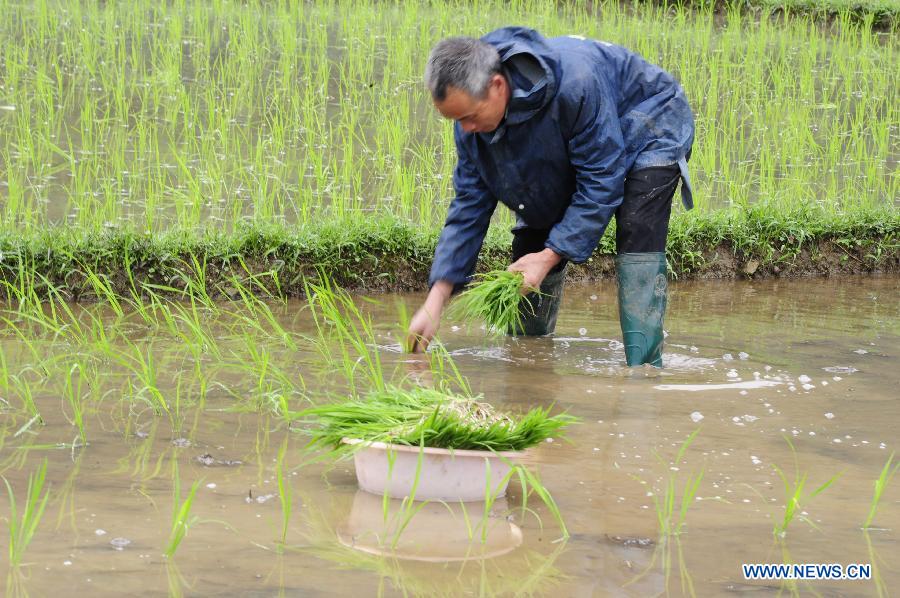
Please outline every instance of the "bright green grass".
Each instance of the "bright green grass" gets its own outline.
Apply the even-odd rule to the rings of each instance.
[[[343,438],[358,439],[366,441],[462,450],[519,451],[536,445],[550,437],[558,437],[566,426],[579,421],[575,417],[565,414],[550,415],[549,408],[535,408],[520,416],[511,416],[496,412],[490,405],[475,398],[458,397],[436,390],[418,387],[408,388],[389,386],[381,390],[374,390],[358,398],[351,398],[336,403],[311,407],[298,414],[306,424],[312,448],[340,449]]]
[[[126,224],[155,232],[172,227],[229,230],[245,220],[322,223],[322,217],[365,217],[384,211],[432,230],[444,220],[455,156],[449,124],[437,117],[423,88],[421,74],[427,52],[438,39],[451,34],[480,35],[503,24],[528,24],[549,35],[576,33],[628,46],[677,75],[696,111],[697,137],[691,162],[700,210],[763,203],[771,213],[811,205],[837,214],[875,207],[894,208],[900,193],[897,140],[900,115],[895,90],[900,68],[896,33],[880,34],[842,17],[826,31],[804,16],[781,23],[747,14],[738,3],[723,15],[714,14],[711,2],[697,11],[650,2],[636,7],[576,0],[559,4],[534,0],[455,2],[236,2],[223,0],[201,3],[137,1],[97,3],[0,0],[0,222],[15,233],[61,223],[95,231]],[[500,224],[512,222],[508,213],[500,209]]]
[[[339,285],[360,288],[425,288],[439,230],[428,230],[399,218],[348,220],[291,227],[275,224],[246,225],[236,232],[175,230],[149,236],[126,230],[97,233],[85,230],[0,232],[0,297],[20,306],[37,306],[55,284],[62,299],[108,299],[95,291],[86,272],[87,268],[109,281],[114,293],[149,319],[148,307],[135,296],[149,293],[190,297],[209,310],[211,297],[233,296],[240,280],[252,293],[269,297],[304,294],[303,278],[317,275],[318,269],[329,273]],[[896,270],[900,255],[900,210],[872,208],[837,214],[818,207],[777,210],[767,204],[747,208],[675,214],[670,226],[667,254],[673,276],[688,277],[715,266],[713,250],[732,254],[739,270],[744,261],[757,261],[760,273],[807,273],[825,249],[836,253],[850,271]],[[482,250],[479,271],[505,268],[509,262],[511,235],[501,227],[490,230]],[[170,328],[177,329],[187,322],[195,353],[216,345],[205,338],[190,313],[184,313]],[[603,237],[594,257],[615,254],[612,230]],[[86,331],[78,327],[65,332],[83,337]],[[588,272],[600,262],[588,261]],[[98,341],[108,346],[109,340],[98,336]],[[723,271],[718,277],[740,273]],[[66,308],[63,302],[56,301],[60,311]]]

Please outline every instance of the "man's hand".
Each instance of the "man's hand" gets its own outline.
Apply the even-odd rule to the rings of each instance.
[[[424,352],[435,335],[438,329],[442,312],[452,292],[453,286],[450,282],[439,280],[432,287],[424,304],[414,315],[411,320],[406,340],[406,348],[411,353]]]
[[[556,266],[563,258],[551,249],[546,248],[541,251],[525,255],[508,267],[508,271],[522,272],[524,276],[524,283],[522,289],[523,294],[534,291],[538,291],[543,280],[552,268]]]

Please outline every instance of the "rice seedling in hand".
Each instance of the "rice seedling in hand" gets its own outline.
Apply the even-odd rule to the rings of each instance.
[[[474,276],[476,281],[457,297],[450,307],[449,315],[466,323],[484,322],[491,333],[504,334],[522,327],[523,310],[532,309],[530,304],[521,293],[524,278],[522,273],[498,270]]]
[[[307,424],[307,432],[311,435],[310,447],[341,451],[343,438],[416,446],[421,442],[427,447],[464,450],[519,451],[534,446],[550,437],[558,437],[566,426],[579,421],[576,417],[563,413],[551,416],[549,408],[535,408],[520,416],[513,417],[495,411],[493,407],[474,398],[453,396],[437,390],[418,387],[408,389],[395,386],[388,386],[383,390],[374,390],[359,398],[351,398],[338,403],[316,406],[300,412],[297,416]]]
[[[900,463],[893,463],[894,453],[891,453],[881,472],[880,476],[874,483],[874,492],[869,512],[862,528],[869,529],[871,526],[878,506],[881,500],[884,491],[900,467]]]
[[[47,467],[47,462],[45,458],[37,472],[29,475],[25,501],[23,511],[19,513],[14,493],[9,481],[3,477],[7,489],[10,507],[9,526],[9,563],[14,567],[19,565],[25,550],[31,541],[39,524],[49,497],[49,490],[41,494],[44,486]]]

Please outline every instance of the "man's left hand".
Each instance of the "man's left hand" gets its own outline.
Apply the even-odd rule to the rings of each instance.
[[[522,289],[523,294],[534,291],[538,291],[543,280],[552,268],[556,266],[563,258],[551,249],[546,248],[541,251],[525,255],[508,267],[508,271],[513,271],[522,272],[524,276],[524,283]]]

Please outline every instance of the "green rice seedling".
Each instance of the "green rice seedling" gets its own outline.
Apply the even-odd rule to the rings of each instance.
[[[181,331],[181,327],[175,327],[176,334],[180,337],[191,350],[196,362],[200,362],[205,354],[221,361],[222,356],[219,344],[203,324],[195,303],[191,302],[190,309],[177,303],[172,303],[168,306],[175,320],[181,324],[187,329],[186,333]]]
[[[651,559],[647,566],[636,576],[624,584],[625,587],[633,584],[643,578],[656,567],[658,561],[663,573],[663,585],[666,594],[670,594],[671,579],[674,570],[673,560],[677,561],[681,592],[682,596],[697,596],[692,577],[685,560],[680,536],[673,535],[661,538],[655,548]]]
[[[6,354],[1,344],[0,347],[0,390],[5,395],[9,394],[12,384],[12,380],[6,358]],[[6,408],[11,408],[10,403],[5,399],[1,399]]]
[[[285,438],[279,451],[276,470],[279,496],[282,512],[282,529],[280,542],[281,550],[285,546],[288,529],[292,512],[292,487],[290,479],[286,474],[284,464],[288,443],[288,438]]]
[[[45,458],[38,470],[29,476],[25,500],[21,514],[19,513],[14,492],[8,480],[3,478],[7,488],[10,508],[9,527],[9,543],[8,554],[10,566],[16,567],[21,564],[21,560],[38,527],[49,497],[49,488],[43,493],[47,467],[47,462]]]
[[[82,347],[90,344],[87,332],[82,325],[79,319],[75,314],[62,294],[61,290],[44,277],[44,283],[48,291],[48,303],[50,310],[50,319],[55,323],[60,323],[56,333],[67,338],[76,346]]]
[[[808,501],[821,493],[829,487],[841,476],[842,472],[837,473],[811,492],[804,494],[808,473],[800,473],[796,452],[790,438],[785,437],[794,459],[794,477],[790,481],[781,468],[773,464],[773,467],[783,482],[785,495],[784,513],[782,519],[773,526],[773,535],[779,539],[784,538],[791,523],[795,517],[817,529],[814,523],[804,515],[801,512]]]
[[[416,496],[422,473],[422,468],[424,461],[424,433],[419,440],[419,447],[413,481],[409,494],[402,499],[401,505],[398,514],[400,518],[391,546],[395,549],[403,532],[415,516],[430,501],[420,501],[416,504]],[[387,497],[387,491],[383,496]]]
[[[496,334],[504,334],[522,328],[522,310],[531,308],[521,292],[524,278],[521,272],[497,271],[475,275],[475,282],[455,299],[449,310],[450,317],[457,318],[468,324],[479,322],[485,323],[490,331]]]
[[[478,402],[477,398],[462,398],[425,388],[403,389],[388,386],[384,391],[373,391],[359,399],[349,399],[337,404],[315,406],[299,412],[298,417],[311,437],[307,449],[323,448],[326,456],[341,456],[363,447],[366,443],[351,445],[341,444],[344,437],[412,446],[456,449],[485,450],[494,452],[519,451],[536,445],[550,437],[561,437],[563,429],[579,419],[564,413],[551,416],[548,409],[536,408],[519,417],[513,417],[495,412],[488,404]],[[497,488],[491,488],[489,476],[486,490],[486,503],[492,503],[497,493],[515,475],[522,486],[523,513],[527,507],[527,498],[533,491],[544,502],[558,523],[565,539],[568,533],[557,505],[536,474],[527,468],[504,459],[510,466],[510,470]],[[400,510],[402,520],[394,535],[394,545],[411,519],[422,508],[422,504],[414,505],[414,491]],[[420,451],[415,481],[419,480],[421,461],[424,451]],[[389,468],[393,469],[393,458],[388,451]],[[387,496],[383,505],[387,518]],[[482,530],[482,542],[487,532],[486,528]]]
[[[264,344],[259,343],[255,335],[246,331],[242,336],[244,352],[231,351],[234,362],[233,369],[245,372],[255,380],[256,408],[270,407],[289,423],[295,415],[290,408],[290,398],[299,397],[303,400],[308,400],[304,392],[306,387],[303,376],[298,373],[288,373],[273,360],[272,354]],[[246,400],[246,395],[231,392],[231,394],[242,401]]]
[[[428,359],[430,368],[436,388],[448,394],[457,393],[467,397],[472,397],[472,392],[469,384],[456,365],[445,346],[435,338],[429,345]]]
[[[5,596],[12,598],[29,598],[30,595],[27,590],[27,579],[22,569],[18,567],[9,567],[6,580],[6,591]]]
[[[44,377],[49,377],[50,373],[47,367],[47,362],[42,351],[38,347],[37,339],[34,338],[14,322],[4,316],[0,316],[0,321],[3,321],[8,329],[12,330],[17,336],[22,345],[28,349],[31,355],[31,361],[34,365],[28,368],[33,371],[38,371]]]
[[[77,516],[78,509],[76,505],[75,494],[74,490],[77,481],[84,456],[87,452],[80,452],[73,459],[73,464],[65,480],[55,494],[54,501],[58,506],[55,529],[58,530],[62,527],[63,521],[67,519],[72,532],[77,533],[78,529]]]
[[[83,371],[82,367],[78,362],[71,366],[65,380],[64,397],[70,408],[72,415],[70,421],[78,430],[79,437],[83,445],[87,443],[84,425],[84,409],[82,389],[82,379]]]
[[[878,479],[874,483],[874,491],[869,511],[866,519],[863,525],[863,529],[870,529],[876,513],[878,506],[881,501],[883,493],[900,467],[900,463],[893,464],[894,453],[892,452],[885,464]]]
[[[252,294],[252,290],[242,285],[236,277],[232,277],[229,286],[237,291],[240,296],[244,306],[250,314],[234,314],[235,318],[241,323],[267,337],[272,337],[282,341],[291,351],[297,351],[298,347],[294,339],[284,328],[277,319],[267,304]],[[273,330],[266,330],[261,321],[265,320]]]
[[[16,261],[17,275],[14,284],[4,279],[0,281],[6,293],[6,300],[8,304],[17,303],[16,311],[20,313],[42,314],[41,300],[36,290],[37,288],[35,270],[33,266],[33,257],[30,261],[30,266],[26,263],[26,259],[20,254]]]
[[[319,285],[304,280],[304,289],[318,334],[314,343],[320,354],[331,366],[340,370],[354,394],[358,383],[357,378],[361,377],[369,388],[381,390],[385,389],[387,383],[378,350],[375,344],[375,335],[371,318],[363,314],[346,291],[332,284],[327,276],[321,275]],[[340,360],[334,357],[329,341],[337,343]]]
[[[481,540],[483,544],[487,539],[489,517],[493,506],[496,500],[500,488],[503,488],[505,484],[509,482],[513,472],[513,468],[498,484],[496,489],[492,483],[490,460],[485,459],[485,493],[484,508],[482,516],[482,531]],[[467,522],[467,527],[470,527]]]
[[[35,381],[29,379],[26,374],[35,370],[30,366],[28,366],[18,374],[12,375],[9,377],[12,386],[19,398],[26,413],[32,416],[32,420],[28,425],[35,422],[43,424],[43,420],[41,416],[33,394],[33,391],[36,385]],[[16,437],[24,430],[20,429],[16,434]]]
[[[544,485],[536,472],[521,464],[516,464],[511,468],[509,476],[514,473],[519,481],[522,493],[521,500],[522,498],[521,508],[523,513],[527,511],[527,501],[528,497],[533,491],[548,509],[562,532],[562,540],[569,539],[569,533],[563,519],[561,511],[549,491]],[[538,521],[541,521],[538,516]]]
[[[106,302],[120,320],[124,318],[124,312],[118,295],[114,290],[111,283],[104,275],[98,274],[86,265],[82,265],[82,270],[92,287],[96,296],[100,299]]]
[[[196,493],[203,480],[198,480],[193,483],[186,497],[182,500],[181,496],[180,479],[178,472],[177,462],[173,461],[173,474],[174,492],[173,513],[168,543],[164,553],[166,557],[173,557],[183,539],[192,525],[198,521],[197,516],[191,517],[190,513]]]
[[[889,588],[881,573],[881,569],[882,565],[887,566],[884,560],[875,549],[872,543],[868,528],[863,528],[863,535],[866,542],[868,558],[868,562],[871,566],[871,576],[878,598],[883,598],[891,595]]]
[[[166,574],[168,594],[169,598],[183,598],[185,589],[191,589],[191,587],[180,571],[177,564],[173,559],[166,562]]]
[[[135,393],[130,379],[126,380],[131,391],[130,395],[136,397],[146,392],[146,399],[157,415],[165,414],[171,417],[169,405],[158,385],[158,369],[154,359],[152,342],[146,347],[140,347],[126,337],[122,338],[131,350],[126,352],[112,351],[110,357],[131,372],[142,385]]]
[[[672,467],[679,467],[686,452],[700,431],[699,426],[682,442],[671,467],[659,455],[655,453],[656,459],[664,469],[668,472],[666,486],[661,497],[654,494],[653,499],[658,525],[659,537],[677,536],[681,534],[689,507],[694,502],[697,491],[704,475],[704,469],[695,475],[688,475],[682,490],[680,503],[676,519],[677,479]]]
[[[390,386],[382,390],[373,390],[358,399],[350,398],[338,403],[310,407],[297,414],[311,438],[309,447],[344,451],[343,438],[350,438],[416,446],[422,436],[425,446],[438,448],[484,450],[499,452],[523,450],[536,445],[550,437],[559,437],[565,427],[578,421],[576,417],[563,413],[550,416],[550,408],[535,408],[520,416],[513,417],[496,412],[491,406],[474,398],[456,397],[436,390],[418,387],[408,389]]]

